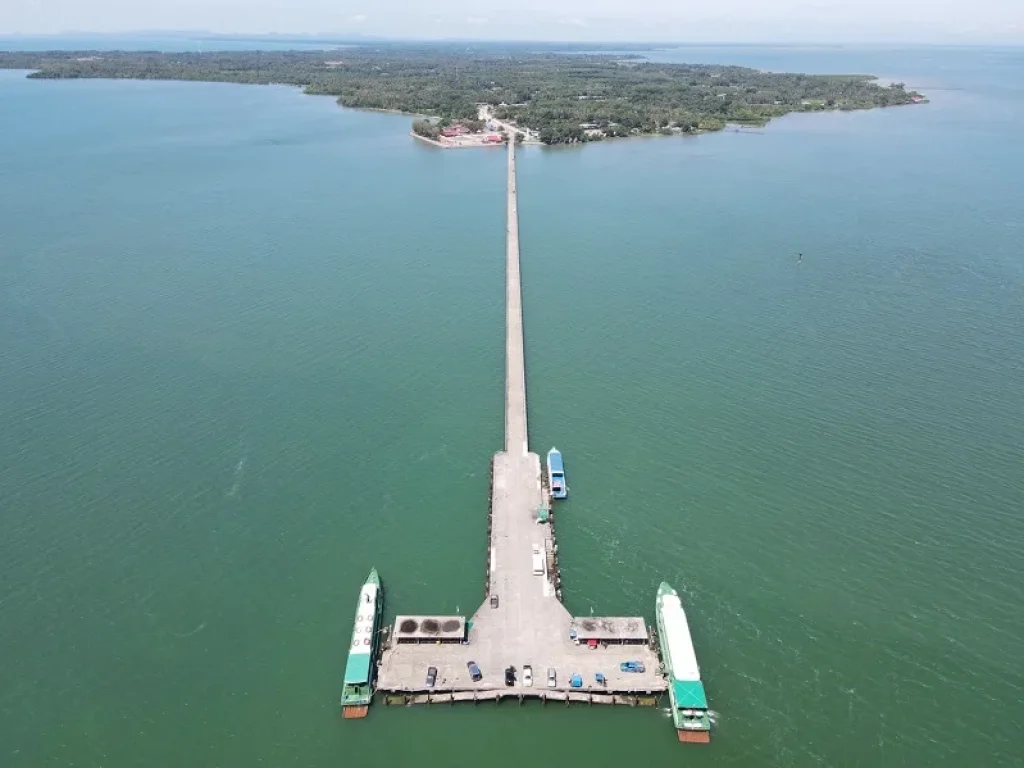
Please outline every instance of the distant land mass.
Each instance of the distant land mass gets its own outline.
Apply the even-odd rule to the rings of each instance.
[[[865,109],[910,104],[926,100],[900,83],[881,85],[871,74],[819,75],[768,72],[734,66],[648,62],[637,53],[639,46],[608,53],[573,45],[556,52],[535,44],[391,44],[357,45],[330,51],[152,52],[86,51],[0,52],[0,68],[34,70],[28,77],[49,79],[108,78],[208,81],[253,84],[289,84],[303,87],[307,93],[336,96],[341,106],[394,111],[436,117],[438,126],[457,121],[476,121],[483,113],[546,144],[578,143],[616,137],[659,134],[686,134],[722,130],[728,124],[762,126],[773,118],[794,112]]]

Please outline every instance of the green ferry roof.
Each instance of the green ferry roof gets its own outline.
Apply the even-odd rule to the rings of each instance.
[[[673,690],[675,702],[677,708],[707,709],[707,702],[703,684],[699,681],[687,681],[673,680]]]
[[[344,684],[364,684],[368,682],[370,675],[371,655],[362,653],[360,654],[350,654],[348,658],[345,670]]]

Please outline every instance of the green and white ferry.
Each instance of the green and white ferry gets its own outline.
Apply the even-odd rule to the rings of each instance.
[[[373,568],[360,592],[345,671],[343,689],[340,701],[344,718],[366,718],[373,694],[373,680],[383,593],[377,570]]]
[[[690,743],[709,743],[711,724],[705,692],[695,654],[687,619],[677,592],[664,581],[659,587],[656,604],[656,615],[664,666],[668,679],[672,715],[679,741]]]

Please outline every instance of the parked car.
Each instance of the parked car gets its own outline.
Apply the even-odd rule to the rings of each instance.
[[[532,665],[524,665],[522,673],[522,681],[524,686],[528,687],[532,687],[533,683],[532,670]]]
[[[553,668],[548,668],[547,673],[547,686],[550,688],[555,688],[557,684],[556,675],[556,670]]]
[[[505,685],[510,687],[515,685],[516,678],[515,677],[515,668],[512,666],[510,666],[505,669]]]
[[[498,608],[499,602],[498,595],[495,594],[490,596],[490,608],[494,609]]]
[[[645,667],[643,663],[638,661],[628,661],[620,663],[620,671],[632,673],[641,673],[645,672]]]
[[[472,681],[479,682],[482,678],[482,674],[480,669],[477,664],[473,661],[468,661],[467,665]]]
[[[436,683],[437,675],[437,668],[431,665],[428,669],[426,679],[426,687],[434,687]]]

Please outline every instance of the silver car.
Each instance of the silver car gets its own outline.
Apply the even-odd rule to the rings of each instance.
[[[548,668],[547,673],[547,686],[550,688],[555,688],[557,684],[556,673],[555,668]]]

